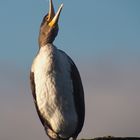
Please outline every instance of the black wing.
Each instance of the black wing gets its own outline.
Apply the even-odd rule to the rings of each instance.
[[[83,126],[85,117],[85,107],[84,96],[84,92],[81,79],[79,72],[75,64],[72,61],[71,68],[71,80],[72,78],[74,92],[73,92],[75,104],[76,109],[78,116],[78,124],[77,129],[74,135],[76,137],[77,137],[81,130]]]
[[[66,53],[61,50],[60,50],[63,54],[67,56],[70,62],[71,66],[71,80],[72,78],[73,87],[74,91],[73,92],[75,105],[77,114],[78,114],[78,123],[76,131],[73,135],[74,136],[71,136],[76,138],[82,129],[84,123],[85,115],[85,105],[84,96],[84,92],[82,83],[80,75],[78,70],[75,64],[72,60]]]
[[[32,93],[33,96],[36,109],[41,122],[45,128],[46,130],[48,128],[52,130],[50,125],[45,118],[44,119],[40,112],[37,105],[36,96],[35,86],[34,77],[34,73],[32,72],[30,72],[30,82]],[[47,127],[47,128],[46,129],[46,127]]]

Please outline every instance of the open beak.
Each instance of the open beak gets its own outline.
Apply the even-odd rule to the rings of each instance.
[[[48,17],[48,21],[51,21],[55,15],[54,7],[53,4],[52,0],[50,0],[49,9]]]
[[[55,25],[57,25],[59,19],[60,14],[63,7],[63,4],[61,4],[57,12],[55,15],[54,8],[53,8],[53,3],[52,3],[52,0],[50,0],[50,9],[53,11],[49,12],[50,15],[53,15],[53,18],[51,16],[49,16],[51,20],[51,21],[49,22],[49,24],[48,24],[50,27],[54,27]],[[52,12],[52,13],[51,12]],[[51,14],[50,13],[51,13]]]

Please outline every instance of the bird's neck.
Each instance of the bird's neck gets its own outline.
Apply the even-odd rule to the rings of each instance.
[[[56,51],[54,50],[58,49],[51,43],[48,43],[43,46],[41,46],[39,50],[42,52],[42,51],[45,52],[52,53]]]
[[[54,28],[51,28],[51,29],[47,31],[43,28],[40,29],[39,38],[38,37],[39,46],[45,46],[47,44],[53,44],[54,41],[56,36],[57,36],[58,32],[58,27]]]
[[[47,47],[51,48],[49,47],[54,47],[53,43],[46,43],[42,44],[39,44],[40,49],[41,48],[45,48],[43,47],[47,48],[45,47],[49,48]]]

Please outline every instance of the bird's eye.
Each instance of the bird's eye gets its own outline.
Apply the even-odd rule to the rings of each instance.
[[[48,22],[48,15],[46,15],[43,19],[41,25],[42,27],[46,22],[47,20]]]
[[[45,20],[48,21],[50,20],[50,17],[48,13],[45,17]]]
[[[46,20],[49,21],[49,16],[47,14]]]

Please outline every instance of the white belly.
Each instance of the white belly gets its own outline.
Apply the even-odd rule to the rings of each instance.
[[[49,48],[43,47],[40,51],[34,62],[33,67],[34,76],[35,80],[36,90],[37,101],[38,107],[41,113],[49,122],[52,127],[52,129],[62,137],[68,137],[75,132],[77,124],[77,116],[74,103],[73,94],[73,89],[72,82],[70,76],[70,65],[65,55],[63,54],[55,48]]]

